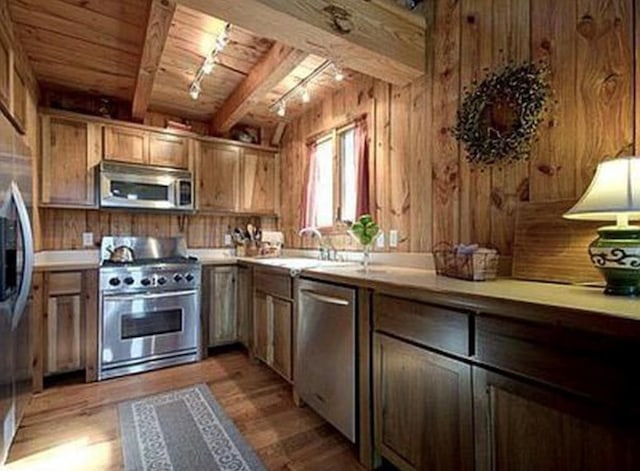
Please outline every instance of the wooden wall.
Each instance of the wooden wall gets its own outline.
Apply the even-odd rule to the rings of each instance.
[[[579,197],[589,182],[597,163],[611,156],[640,154],[640,7],[631,0],[438,0],[427,3],[427,69],[424,79],[400,89],[377,81],[349,85],[289,125],[283,143],[282,187],[284,192],[282,226],[293,246],[303,244],[296,236],[299,206],[304,170],[305,141],[309,136],[357,111],[369,110],[374,161],[376,218],[385,230],[400,230],[400,251],[429,251],[437,242],[477,242],[494,245],[504,254],[512,254],[516,210],[519,202],[540,202]],[[464,91],[474,79],[482,79],[489,69],[499,68],[509,60],[519,61],[544,59],[550,64],[554,103],[541,129],[529,161],[481,172],[469,170],[464,151],[450,133]]]
[[[82,249],[82,232],[93,232],[97,244],[103,235],[117,235],[152,236],[165,237],[182,235],[186,237],[188,248],[219,248],[224,246],[224,237],[228,228],[243,227],[248,223],[267,229],[274,229],[275,221],[270,218],[210,216],[187,216],[137,213],[121,211],[109,211],[42,208],[42,250],[61,250]]]

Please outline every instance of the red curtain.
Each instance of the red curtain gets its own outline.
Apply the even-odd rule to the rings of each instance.
[[[315,200],[317,179],[317,166],[316,162],[317,154],[317,144],[313,142],[308,144],[307,149],[307,163],[305,173],[305,179],[303,189],[302,200],[300,208],[300,228],[310,227],[314,225],[316,220],[316,204]]]
[[[367,123],[366,118],[356,121],[355,134],[355,146],[357,154],[357,190],[356,217],[366,214],[370,214],[370,196],[369,191],[370,187],[369,168],[369,145]]]

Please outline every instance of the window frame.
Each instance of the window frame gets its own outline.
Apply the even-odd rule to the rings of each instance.
[[[337,127],[317,135],[311,140],[316,146],[331,139],[332,157],[333,200],[332,217],[333,222],[331,226],[321,226],[316,228],[323,233],[329,233],[346,224],[355,222],[342,219],[342,211],[344,191],[344,179],[343,164],[344,158],[343,151],[340,139],[342,134],[351,131],[355,132],[356,124],[356,120],[345,125]]]

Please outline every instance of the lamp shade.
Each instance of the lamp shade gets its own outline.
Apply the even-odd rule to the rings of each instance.
[[[618,215],[625,215],[630,219],[640,219],[640,156],[635,156],[606,161],[598,165],[595,175],[588,188],[580,199],[563,217],[570,219],[601,221],[616,220]]]

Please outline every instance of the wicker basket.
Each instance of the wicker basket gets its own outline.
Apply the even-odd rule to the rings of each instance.
[[[499,255],[496,249],[480,249],[473,253],[469,254],[460,254],[449,245],[447,249],[442,248],[434,250],[434,256],[436,269],[436,273],[439,275],[472,281],[482,281],[493,280],[497,277]]]

